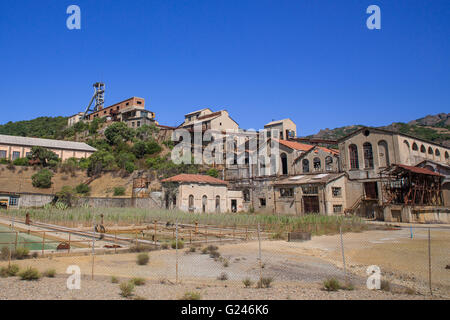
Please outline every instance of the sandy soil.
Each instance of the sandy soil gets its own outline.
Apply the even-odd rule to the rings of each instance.
[[[117,284],[109,289],[111,276],[127,279],[138,276],[149,280],[148,287],[137,289],[137,294],[152,299],[177,299],[186,291],[198,289],[205,299],[243,299],[247,298],[296,299],[393,299],[430,298],[427,283],[428,276],[427,235],[425,230],[416,229],[412,240],[407,229],[390,231],[372,231],[344,234],[344,242],[348,276],[357,290],[332,293],[320,291],[322,281],[333,276],[344,282],[340,241],[339,235],[315,237],[310,241],[299,243],[289,243],[285,241],[263,241],[261,253],[263,266],[262,276],[274,278],[274,287],[269,289],[243,289],[242,280],[247,277],[255,281],[259,278],[258,242],[251,242],[220,245],[219,251],[222,257],[228,261],[228,266],[224,265],[224,260],[215,260],[202,252],[187,253],[187,249],[180,250],[177,258],[175,250],[154,251],[149,253],[150,261],[147,266],[137,266],[135,253],[99,255],[94,256],[94,281],[90,280],[93,259],[90,255],[73,257],[66,256],[16,261],[21,267],[33,266],[42,271],[54,267],[61,279],[42,279],[35,283],[30,283],[12,278],[0,279],[0,286],[6,285],[10,289],[0,292],[0,298],[20,298],[19,293],[29,289],[29,297],[80,299],[92,298],[107,299],[119,298]],[[432,230],[432,281],[434,298],[450,299],[450,270],[444,268],[450,262],[450,230],[437,230]],[[376,264],[381,268],[383,279],[388,279],[394,291],[399,292],[410,287],[420,295],[407,296],[383,292],[371,292],[366,287],[366,267]],[[64,273],[69,265],[79,265],[87,287],[100,286],[90,293],[67,293],[63,280],[68,276]],[[162,278],[175,283],[177,260],[178,262],[178,278],[182,285],[163,285],[159,283]],[[217,277],[222,273],[227,273],[228,281],[218,281]],[[1,261],[0,266],[7,264]],[[101,294],[105,290],[109,292]]]

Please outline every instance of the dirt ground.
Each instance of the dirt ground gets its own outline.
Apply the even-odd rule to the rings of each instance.
[[[56,268],[58,277],[54,279],[45,278],[35,282],[20,281],[16,278],[0,278],[0,287],[7,286],[9,290],[0,290],[0,299],[31,299],[35,298],[50,299],[120,299],[118,285],[109,283],[112,275],[124,280],[134,277],[147,278],[147,285],[136,288],[136,294],[149,299],[178,299],[187,291],[199,291],[204,299],[426,299],[431,298],[450,299],[450,270],[445,268],[450,262],[450,230],[432,230],[432,275],[433,297],[429,295],[428,282],[428,255],[427,230],[415,229],[411,240],[409,229],[386,231],[372,231],[345,234],[343,239],[348,277],[355,287],[352,291],[341,290],[332,293],[321,290],[323,280],[333,277],[345,282],[339,235],[315,237],[308,242],[265,241],[261,242],[262,270],[258,261],[259,247],[258,242],[251,242],[219,245],[219,251],[223,259],[215,260],[206,254],[202,254],[199,249],[192,253],[187,253],[188,247],[179,251],[178,258],[174,249],[150,252],[149,265],[141,266],[136,264],[136,253],[98,255],[93,258],[89,255],[73,257],[53,257],[15,261],[22,267],[33,266],[42,271],[51,268]],[[393,292],[371,291],[366,288],[366,268],[370,265],[377,265],[381,268],[382,278],[389,281]],[[79,265],[83,277],[81,292],[72,292],[65,287],[66,270],[69,265]],[[261,289],[245,289],[241,281],[247,277],[256,282],[260,275],[260,269],[263,277],[274,278],[273,288]],[[408,287],[418,294],[410,295],[402,294]],[[216,280],[223,272],[228,279],[223,281]],[[177,260],[179,284],[175,285]],[[90,278],[94,259],[94,281]],[[82,289],[90,287],[90,293]]]

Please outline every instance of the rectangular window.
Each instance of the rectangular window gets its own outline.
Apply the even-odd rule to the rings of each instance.
[[[258,199],[260,200],[260,206],[262,207],[266,207],[266,200],[267,199],[263,198]]]
[[[2,150],[0,150],[0,159],[6,158],[6,151]]]
[[[17,206],[18,204],[18,198],[16,197],[11,197],[9,200],[9,206]]]
[[[293,197],[294,195],[294,189],[292,188],[280,188],[280,197]]]
[[[137,104],[140,105],[143,103],[141,101],[137,101]]]
[[[137,127],[140,127],[141,122],[139,121],[137,121]]]
[[[342,213],[342,205],[333,205],[333,213]]]
[[[16,160],[16,159],[20,158],[20,152],[16,151],[13,151],[12,158],[12,160]]]
[[[342,193],[341,187],[332,187],[332,191],[333,197],[341,197]]]
[[[302,186],[302,190],[303,194],[308,195],[314,194],[318,194],[318,187],[316,186]]]
[[[133,121],[132,123],[132,127],[135,127],[135,122]]]

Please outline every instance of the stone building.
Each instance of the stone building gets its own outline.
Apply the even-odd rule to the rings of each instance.
[[[38,146],[46,148],[56,153],[59,158],[64,161],[65,160],[72,157],[77,158],[86,158],[88,157],[97,150],[85,143],[69,141],[46,139],[24,137],[16,136],[0,135],[0,159],[6,159],[14,161],[19,158],[23,158],[31,154],[31,150],[33,146]]]
[[[312,174],[293,176],[284,179],[278,180],[273,183],[274,191],[274,212],[278,214],[282,214],[301,215],[311,213],[328,215],[343,214],[346,206],[345,183],[345,174],[341,173],[324,173],[320,174]]]
[[[414,166],[425,160],[431,160],[444,165],[448,165],[450,149],[441,145],[396,132],[376,128],[364,127],[338,140],[341,170],[347,174],[346,190],[347,212],[359,214],[370,217],[379,216],[382,204],[382,194],[380,172],[394,164]]]
[[[192,212],[216,213],[227,212],[238,212],[243,210],[243,205],[242,192],[235,190],[228,190],[228,182],[207,175],[193,174],[181,174],[162,180],[162,184],[164,204],[166,209],[178,209],[183,211]]]
[[[189,113],[185,115],[185,121],[177,128],[182,128],[190,130],[193,130],[195,125],[201,126],[202,131],[210,130],[217,131],[233,130],[237,131],[239,127],[238,123],[231,118],[226,110],[222,110],[215,112],[208,108],[203,109],[199,110]]]

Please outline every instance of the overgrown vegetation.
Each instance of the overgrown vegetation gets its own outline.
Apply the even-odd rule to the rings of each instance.
[[[37,209],[33,208],[9,210],[8,214],[14,215],[19,218],[24,219],[27,212],[29,213],[32,220],[47,223],[52,223],[70,226],[76,226],[80,224],[86,225],[91,225],[94,218],[98,220],[101,213],[104,214],[104,225],[125,224],[141,224],[148,223],[152,224],[155,220],[160,221],[177,221],[181,224],[195,224],[195,222],[202,224],[226,227],[244,227],[251,226],[255,227],[259,223],[263,231],[277,232],[302,231],[310,231],[313,235],[332,234],[339,233],[339,227],[342,227],[343,232],[353,231],[352,232],[367,230],[367,225],[360,217],[328,216],[317,215],[291,216],[264,214],[248,214],[242,213],[231,215],[226,213],[214,214],[193,213],[174,210],[152,210],[137,208],[85,208],[79,207],[62,210],[52,207],[53,208]]]
[[[134,284],[131,282],[124,282],[120,284],[120,286],[121,296],[127,298],[132,296],[135,288]]]
[[[201,294],[197,292],[189,291],[188,292],[184,292],[186,293],[179,299],[182,300],[200,300],[201,298]]]
[[[46,169],[43,169],[38,172],[32,176],[32,185],[37,188],[50,188],[52,184],[52,180],[53,174],[50,170]]]
[[[38,280],[41,278],[41,275],[37,269],[32,267],[28,267],[27,269],[19,273],[21,280],[33,281]]]

